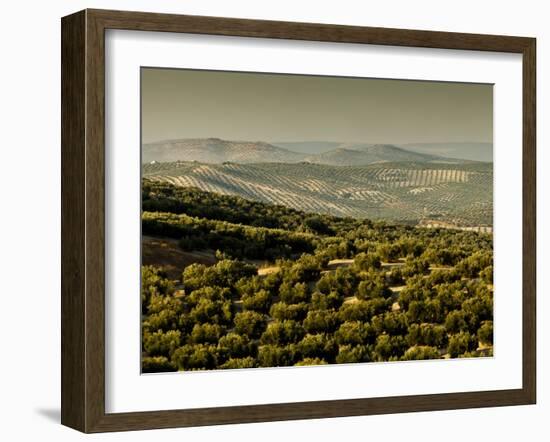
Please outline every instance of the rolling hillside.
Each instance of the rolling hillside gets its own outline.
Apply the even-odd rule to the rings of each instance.
[[[295,152],[299,152],[311,155],[312,154],[320,153],[329,151],[338,148],[342,144],[341,142],[321,141],[298,141],[294,142],[290,141],[291,142],[272,142],[273,145],[279,147],[287,149]]]
[[[455,163],[460,161],[426,153],[413,152],[393,145],[381,144],[341,144],[336,148],[311,154],[302,152],[297,152],[259,141],[230,141],[213,138],[204,139],[187,139],[167,141],[143,145],[142,154],[142,163],[154,162],[195,161],[203,163],[215,164],[230,162],[245,164],[262,162],[295,163],[306,161],[311,163],[338,166],[365,165],[381,162],[396,162],[409,161],[430,163],[435,162],[448,162]]]
[[[297,152],[301,152],[310,155],[343,149],[359,151],[371,148],[375,146],[394,146],[414,154],[425,154],[454,160],[458,159],[470,161],[493,162],[493,144],[484,142],[462,142],[448,143],[444,142],[432,143],[418,143],[396,144],[392,145],[384,144],[350,143],[319,141],[310,141],[308,142],[279,142],[271,143],[275,146]],[[416,161],[412,159],[409,161]]]
[[[487,163],[427,163],[423,162],[377,163],[365,166],[335,166],[307,163],[207,164],[196,162],[149,163],[143,166],[143,177],[151,179],[228,195],[236,195],[253,200],[283,205],[301,210],[336,215],[391,220],[416,224],[422,220],[431,219],[464,226],[492,225],[492,165]]]
[[[450,161],[434,155],[418,153],[407,151],[396,146],[384,144],[369,145],[349,144],[344,144],[339,147],[330,151],[306,157],[305,160],[314,163],[321,164],[346,166],[347,165],[365,165],[382,162],[401,162],[405,161],[414,162],[427,162]]]
[[[142,162],[147,163],[154,161],[159,162],[182,161],[197,161],[205,163],[220,163],[228,161],[243,163],[250,163],[263,161],[272,162],[298,162],[303,160],[304,156],[300,154],[262,142],[234,141],[229,141],[216,138],[207,138],[205,139],[186,139],[165,141],[156,143],[144,144],[142,150]]]

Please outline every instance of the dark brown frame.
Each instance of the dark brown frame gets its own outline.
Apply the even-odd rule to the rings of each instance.
[[[536,158],[536,61],[536,40],[532,38],[302,23],[100,10],[85,10],[62,18],[62,348],[62,423],[84,432],[98,432],[331,417],[530,404],[536,401]],[[520,53],[523,57],[523,373],[523,384],[521,389],[293,403],[109,414],[105,412],[105,351],[104,257],[105,235],[104,225],[105,177],[104,167],[105,135],[104,33],[106,29],[121,29],[350,43]]]

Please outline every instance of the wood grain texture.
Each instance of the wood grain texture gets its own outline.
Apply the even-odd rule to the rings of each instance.
[[[535,243],[536,160],[535,155],[535,40],[530,38],[313,24],[97,10],[86,10],[64,18],[62,22],[62,351],[62,423],[84,432],[112,431],[316,418],[528,404],[534,403],[536,398],[535,305]],[[106,29],[117,29],[205,34],[300,40],[523,53],[523,388],[511,390],[311,402],[112,414],[105,413],[105,166],[105,86],[104,82],[105,62],[104,34]]]
[[[531,403],[536,403],[536,39],[531,39],[524,49],[523,54],[523,191],[523,311],[523,387],[530,399]]]
[[[84,187],[85,161],[84,157],[85,147],[85,55],[83,48],[85,37],[85,12],[80,12],[63,19],[62,34],[62,97],[62,128],[61,135],[62,145],[61,168],[61,215],[62,253],[61,274],[62,283],[61,310],[62,325],[61,336],[61,354],[62,396],[61,419],[63,424],[79,429],[85,428],[85,410],[86,400],[84,375],[86,350],[85,343],[85,266],[86,254],[84,242],[85,238],[85,200]]]
[[[105,237],[105,73],[105,49],[104,28],[99,20],[94,19],[92,14],[86,11],[86,43],[85,47],[87,67],[86,72],[86,101],[87,105],[86,122],[86,192],[86,309],[86,358],[86,384],[87,388],[86,407],[86,431],[90,431],[98,425],[105,413]]]
[[[221,35],[298,40],[385,45],[485,51],[522,52],[530,39],[522,37],[443,32],[356,26],[260,20],[150,13],[119,11],[87,10],[94,18],[101,21],[106,29],[121,29],[166,32],[179,32],[199,34]]]

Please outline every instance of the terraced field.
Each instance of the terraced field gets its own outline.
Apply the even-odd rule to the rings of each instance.
[[[399,163],[380,163],[363,166],[334,166],[306,163],[205,164],[196,162],[149,163],[143,166],[143,177],[151,179],[228,195],[236,195],[249,199],[275,204],[279,204],[306,211],[342,216],[361,217],[416,223],[426,219],[434,219],[461,226],[492,225],[492,163],[468,163],[460,164],[403,162]]]

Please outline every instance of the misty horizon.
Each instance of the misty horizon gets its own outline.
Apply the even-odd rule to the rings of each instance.
[[[211,139],[235,142],[261,142],[276,145],[281,144],[304,143],[312,143],[353,144],[376,145],[392,145],[396,146],[428,144],[492,144],[492,141],[474,140],[457,141],[457,142],[437,140],[435,141],[420,141],[399,143],[390,141],[350,140],[308,139],[277,139],[273,140],[267,139],[260,139],[242,138],[238,139],[234,138],[231,139],[213,135],[213,136],[188,137],[168,138],[161,138],[141,143],[144,144],[155,144],[172,142],[181,140],[200,139]]]

